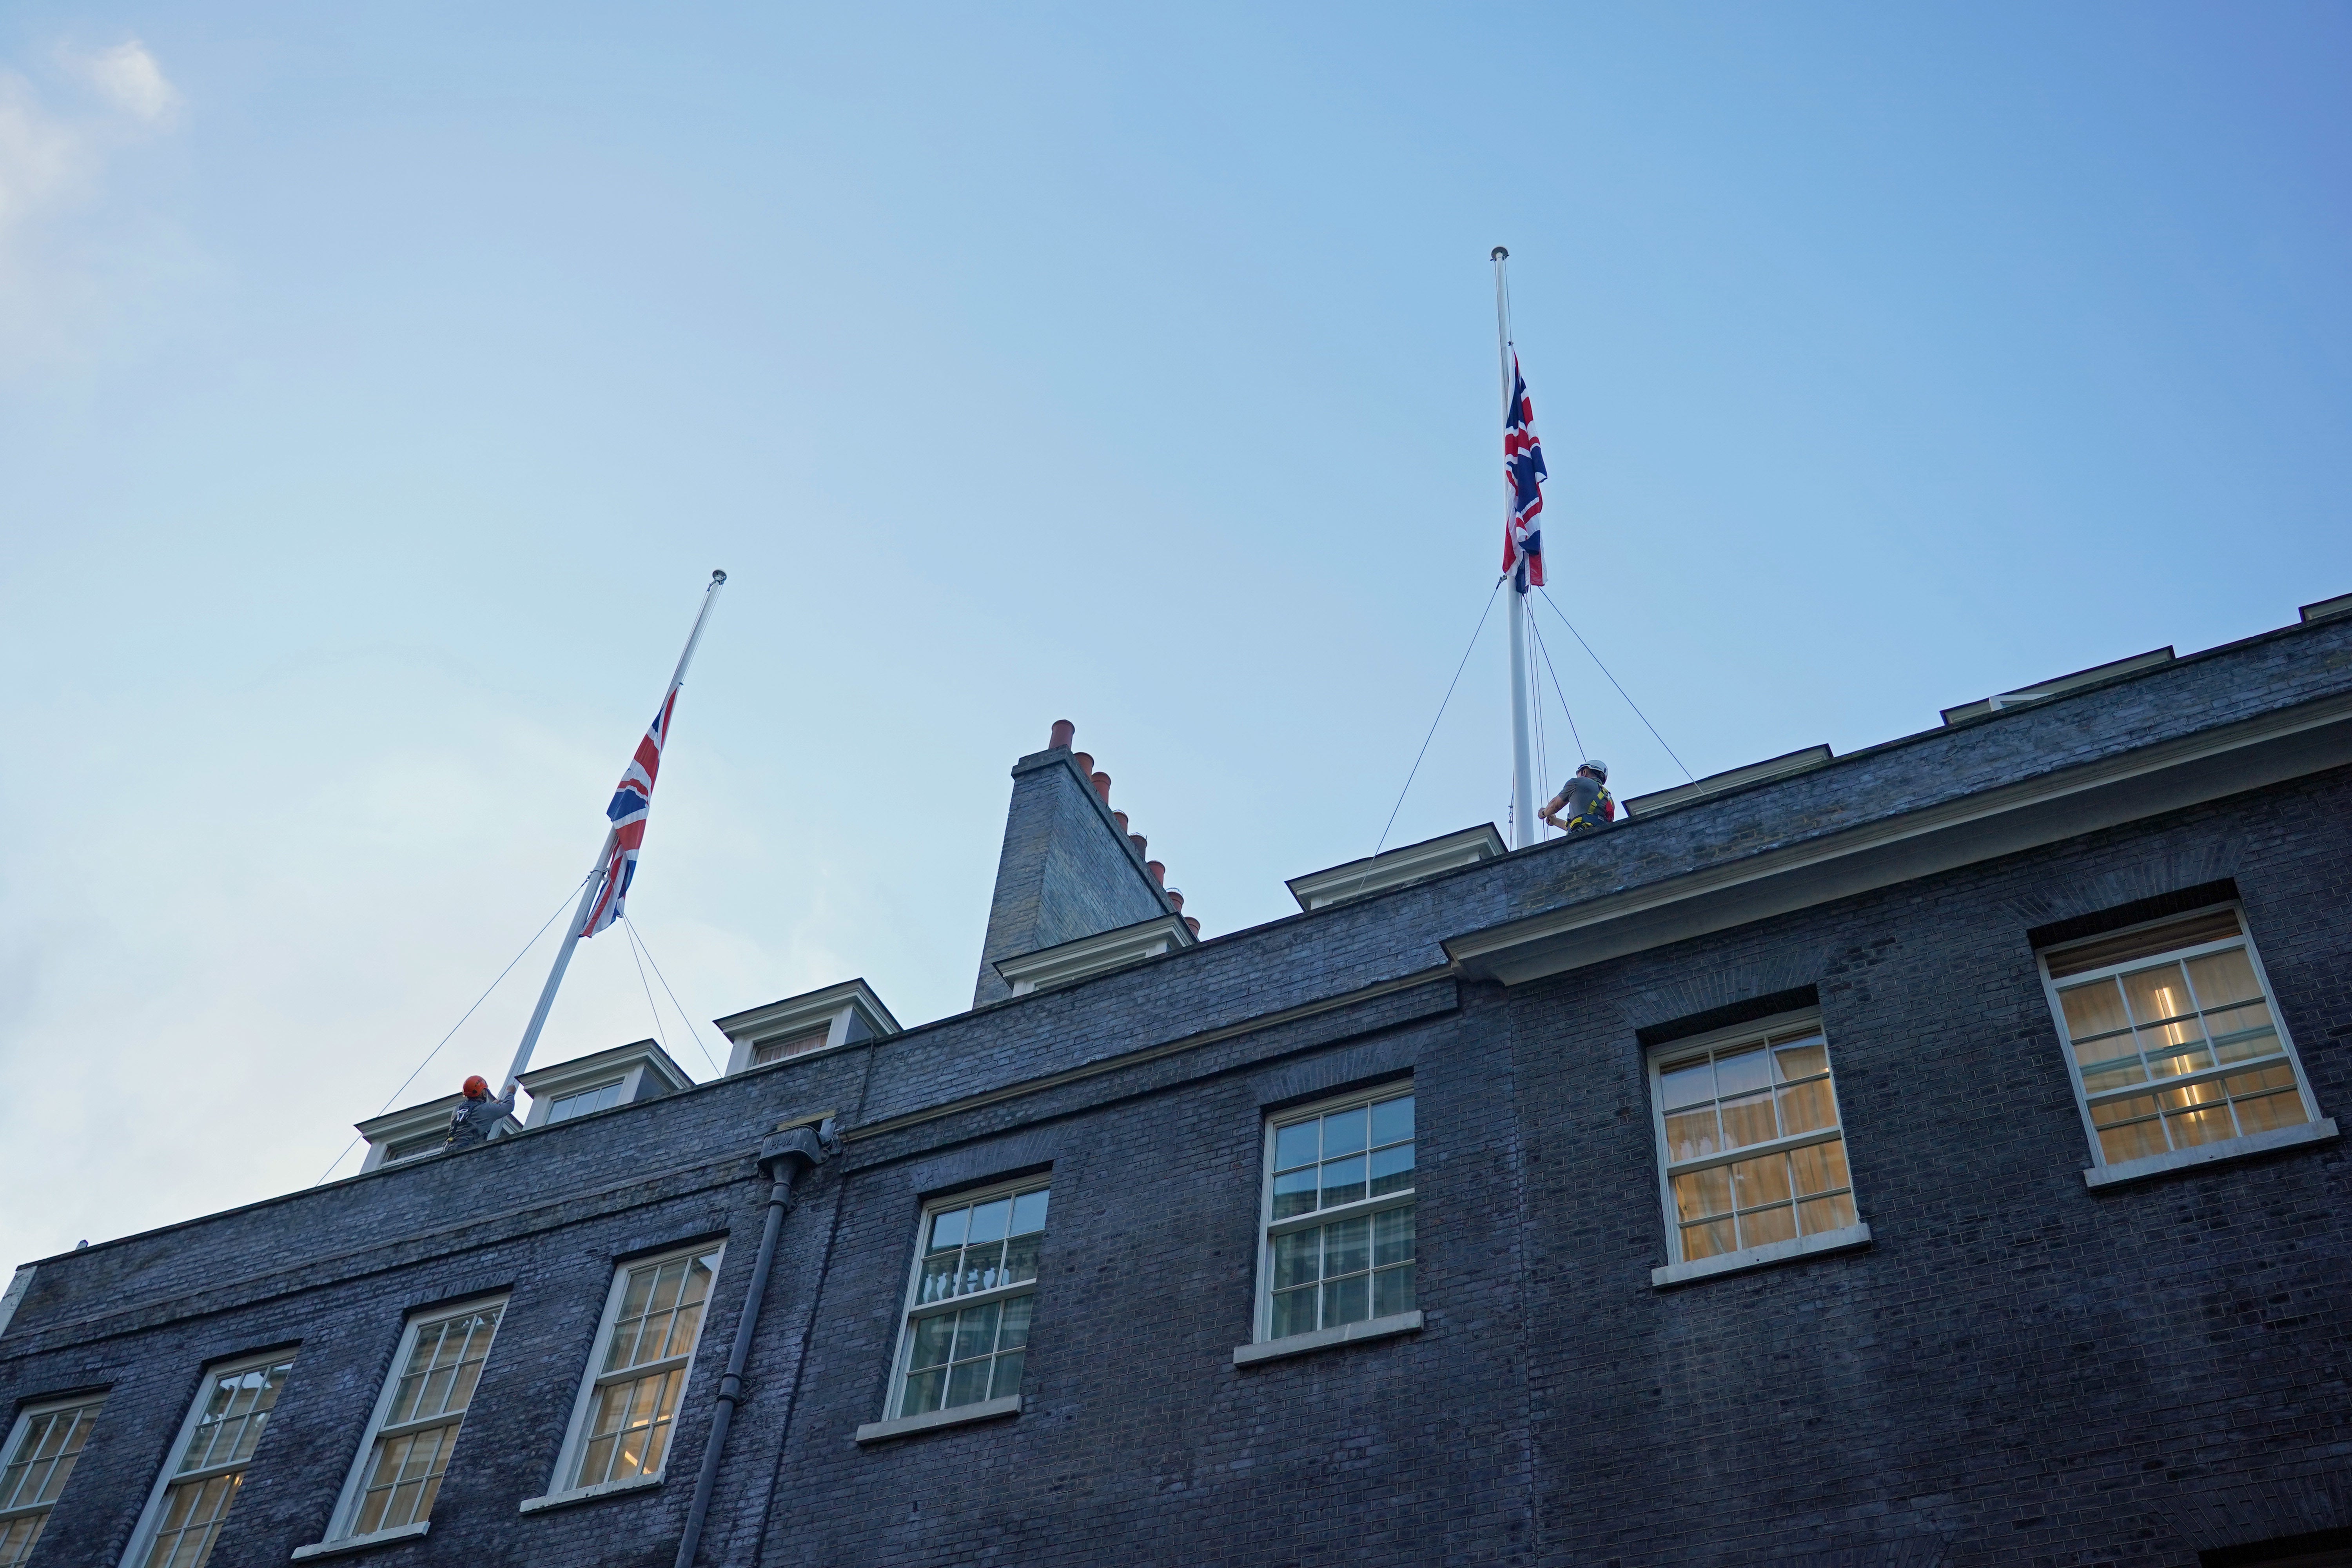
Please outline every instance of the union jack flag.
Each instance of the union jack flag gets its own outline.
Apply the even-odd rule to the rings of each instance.
[[[1538,437],[1534,431],[1531,402],[1514,352],[1512,394],[1507,413],[1504,448],[1507,479],[1513,491],[1513,512],[1507,527],[1502,571],[1515,574],[1515,590],[1524,595],[1530,584],[1542,587],[1545,582],[1538,519],[1543,506],[1541,483],[1548,476]]]
[[[600,884],[580,934],[591,937],[623,917],[625,900],[634,877],[649,813],[650,799],[674,712],[679,687],[674,682],[620,781],[607,810],[614,834]]]

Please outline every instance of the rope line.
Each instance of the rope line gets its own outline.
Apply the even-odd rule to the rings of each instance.
[[[1559,700],[1571,731],[1571,735],[1580,758],[1586,755],[1580,737],[1554,667],[1549,656],[1548,646],[1544,644],[1533,617],[1529,617],[1529,624],[1547,671],[1550,673],[1556,694]]]
[[[1381,853],[1399,812],[1453,694],[1491,611],[1496,595],[1506,578],[1498,577],[1483,609],[1477,624],[1421,748],[1373,852],[1375,856]]]
[[[1679,756],[1664,740],[1611,672],[1551,597],[1547,587],[1543,597],[1592,659],[1644,725],[1685,774],[1686,778],[1695,782],[1695,775]]]
[[[625,914],[622,920],[630,926],[631,933],[644,952],[646,960],[653,968],[656,977],[663,979],[665,993],[668,995],[700,1054],[704,1056],[715,1077],[725,1075],[702,1042],[690,1016],[679,1003],[650,949],[631,920]]]
[[[621,922],[630,940],[629,943],[632,954],[656,1028],[656,1038],[667,1055],[668,1050],[665,1031],[646,975],[645,963],[640,956],[635,931],[624,918]]]
[[[556,910],[457,1021],[384,1102],[377,1116],[388,1110],[513,969],[564,912],[588,878],[598,874],[601,866],[582,878],[565,895]],[[356,1135],[342,1149],[312,1185],[322,1184],[347,1154],[362,1141],[362,1135]]]

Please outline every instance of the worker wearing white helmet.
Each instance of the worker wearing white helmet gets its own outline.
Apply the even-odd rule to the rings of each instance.
[[[1604,828],[1613,822],[1616,805],[1606,785],[1608,771],[1604,762],[1590,759],[1583,763],[1562,790],[1538,813],[1543,821],[1570,833]]]

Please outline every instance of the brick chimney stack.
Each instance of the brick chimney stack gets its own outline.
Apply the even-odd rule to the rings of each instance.
[[[973,1000],[975,1007],[1012,994],[994,967],[995,963],[1175,912],[1178,906],[1161,888],[1162,871],[1145,860],[1143,837],[1128,832],[1125,813],[1110,809],[1110,775],[1097,771],[1093,756],[1074,751],[1075,726],[1067,720],[1054,722],[1046,749],[1022,758],[1013,768],[1013,787]]]

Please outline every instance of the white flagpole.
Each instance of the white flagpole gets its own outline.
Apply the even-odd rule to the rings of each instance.
[[[1516,849],[1529,847],[1537,841],[1538,802],[1535,798],[1528,730],[1526,591],[1515,582],[1509,607],[1514,792],[1513,833]],[[1507,249],[1497,245],[1491,253],[1495,269],[1502,402],[1507,424],[1512,386],[1512,370],[1505,275]],[[1505,486],[1507,531],[1512,528],[1516,511],[1516,495],[1507,476]],[[1524,554],[1517,576],[1524,577]]]
[[[596,861],[525,1031],[505,1082],[511,1087],[525,1070],[548,1017],[562,979],[601,886],[601,873],[610,858],[618,832],[609,827]],[[665,696],[665,702],[682,684],[709,616],[727,576],[723,571],[714,571],[703,603]],[[665,755],[669,738],[663,736]]]

